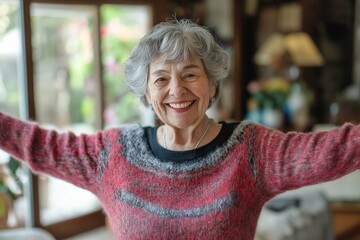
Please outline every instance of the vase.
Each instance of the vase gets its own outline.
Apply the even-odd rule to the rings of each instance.
[[[284,120],[284,116],[282,112],[278,109],[264,109],[262,115],[262,123],[267,126],[271,128],[279,129],[283,126]]]

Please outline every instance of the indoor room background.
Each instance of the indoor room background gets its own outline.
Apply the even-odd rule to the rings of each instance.
[[[285,132],[294,131],[308,132],[324,130],[347,122],[360,123],[360,0],[137,0],[0,0],[0,109],[21,118],[38,121],[42,126],[60,131],[90,132],[128,123],[139,123],[143,125],[153,125],[158,124],[152,111],[144,108],[124,84],[123,63],[136,43],[153,25],[170,18],[187,18],[208,27],[227,51],[231,59],[231,71],[222,88],[222,96],[207,113],[218,121],[234,121],[251,120]],[[85,191],[57,179],[44,175],[31,174],[26,167],[19,164],[11,157],[0,150],[0,231],[8,229],[39,228],[45,230],[57,239],[67,239],[99,228],[106,229],[111,239],[111,231],[107,225],[106,218],[96,197]],[[291,212],[292,218],[265,211],[259,221],[256,239],[286,239],[280,237],[301,234],[301,229],[322,228],[330,232],[326,239],[360,239],[360,172],[358,171],[338,180],[297,190],[281,197],[300,200],[311,207],[305,220],[299,216],[304,212]],[[279,225],[288,226],[276,232],[272,230]],[[300,206],[290,205],[292,211]],[[313,209],[317,203],[321,207]]]

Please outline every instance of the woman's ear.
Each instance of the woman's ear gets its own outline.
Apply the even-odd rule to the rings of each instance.
[[[216,89],[217,87],[215,82],[213,81],[211,81],[210,86],[210,97],[213,98],[214,97],[216,93]]]
[[[147,102],[150,107],[152,106],[151,98],[148,92],[146,92],[145,97]]]

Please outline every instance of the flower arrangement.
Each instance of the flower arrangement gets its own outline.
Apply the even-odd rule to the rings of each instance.
[[[291,82],[286,78],[279,76],[271,77],[267,79],[263,79],[252,81],[248,86],[248,90],[251,95],[249,100],[247,103],[247,110],[248,108],[247,119],[249,119],[269,126],[278,128],[282,123],[284,117],[284,113],[287,99],[291,91]],[[277,115],[276,119],[271,119],[271,123],[267,121],[266,116],[272,113]]]
[[[273,77],[268,79],[262,80],[258,82],[257,86],[249,87],[251,95],[251,99],[257,103],[260,108],[278,109],[282,108],[291,90],[291,86],[290,81],[282,77]],[[254,83],[250,84],[254,86]]]

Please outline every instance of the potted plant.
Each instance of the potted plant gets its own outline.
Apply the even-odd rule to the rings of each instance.
[[[23,185],[18,175],[18,171],[21,166],[21,164],[10,155],[9,160],[0,162],[0,229],[8,228],[8,219],[9,215],[13,209],[14,201],[23,196]]]

